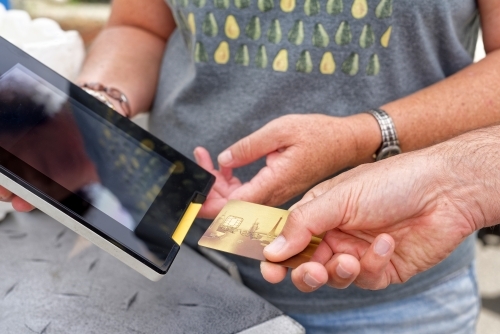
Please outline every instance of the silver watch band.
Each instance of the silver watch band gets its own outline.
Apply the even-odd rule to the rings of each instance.
[[[375,117],[380,126],[382,137],[382,143],[379,149],[375,153],[373,157],[376,161],[384,159],[397,154],[401,153],[399,142],[394,124],[391,117],[384,111],[380,109],[376,108],[366,112]]]

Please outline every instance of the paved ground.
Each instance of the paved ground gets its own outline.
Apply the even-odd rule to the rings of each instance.
[[[478,242],[476,249],[477,251],[477,268],[479,287],[482,299],[482,308],[477,331],[478,334],[498,334],[500,331],[500,238],[497,238],[497,245],[484,247]]]

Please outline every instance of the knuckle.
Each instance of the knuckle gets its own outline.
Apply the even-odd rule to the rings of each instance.
[[[237,158],[241,159],[246,160],[250,159],[252,156],[253,148],[253,144],[251,139],[249,135],[240,140],[238,144],[233,148],[235,148],[234,152]]]
[[[302,115],[297,115],[291,114],[293,115],[286,115],[278,118],[273,121],[273,130],[281,134],[290,134],[288,133],[296,134],[303,128]]]
[[[304,225],[307,220],[306,216],[303,211],[302,209],[298,208],[292,211],[291,211],[288,217],[287,221],[287,225],[290,226],[299,226]]]

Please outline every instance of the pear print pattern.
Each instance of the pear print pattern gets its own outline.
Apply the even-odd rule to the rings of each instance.
[[[288,35],[288,40],[292,43],[296,45],[301,45],[304,39],[304,28],[303,21],[301,20],[297,20],[294,24]]]
[[[299,72],[305,73],[309,73],[313,70],[313,66],[311,58],[309,51],[302,51],[296,65],[296,70]]]
[[[214,54],[214,59],[216,63],[221,64],[226,64],[229,60],[230,56],[230,52],[229,45],[226,41],[222,41],[219,45]]]
[[[333,15],[337,15],[343,12],[343,0],[328,0],[326,6],[326,10],[328,14]]]
[[[370,57],[368,65],[366,69],[366,74],[370,76],[374,76],[378,74],[380,70],[380,65],[379,60],[377,54],[372,54]]]
[[[346,45],[350,43],[352,39],[352,35],[349,24],[347,21],[343,21],[340,25],[335,36],[335,42],[339,45]]]
[[[268,35],[267,35],[269,42],[276,44],[280,42],[282,37],[282,33],[280,24],[279,20],[275,19],[271,21],[271,23],[270,27],[268,31]]]
[[[386,48],[389,46],[389,43],[392,30],[392,26],[389,26],[389,27],[386,31],[382,36],[380,42],[383,47]]]
[[[361,33],[359,43],[362,48],[367,48],[371,46],[374,42],[375,41],[375,37],[372,29],[370,25],[366,24],[363,28],[363,29]]]
[[[292,12],[295,8],[296,4],[296,0],[280,0],[280,7],[282,11],[287,13]]]
[[[381,0],[379,4],[377,6],[375,12],[376,17],[380,19],[384,19],[389,17],[392,16],[392,4],[393,0]]]
[[[203,22],[202,28],[203,32],[206,36],[213,37],[217,35],[218,33],[218,27],[217,22],[213,13],[207,13]]]
[[[325,52],[321,60],[320,65],[320,72],[323,74],[332,74],[335,72],[336,66],[333,56],[334,55],[330,52]]]
[[[261,34],[261,29],[260,20],[258,16],[253,16],[255,17],[252,17],[245,30],[246,35],[251,39],[253,40],[257,40],[260,38]]]
[[[229,7],[229,0],[214,0],[214,7],[222,9],[228,9]]]
[[[313,39],[313,45],[317,47],[324,47],[328,46],[329,42],[329,38],[327,33],[322,25],[318,23],[319,24],[316,24],[314,28]]]
[[[237,8],[240,9],[248,8],[250,5],[250,0],[234,0],[234,3]]]
[[[193,59],[198,64],[216,63],[220,65],[233,64],[261,69],[271,68],[277,72],[295,71],[303,74],[316,73],[323,75],[341,75],[354,76],[358,75],[377,76],[382,71],[380,58],[383,54],[382,50],[390,47],[394,0],[208,0],[171,0],[178,9],[179,28],[185,37],[192,40],[186,45],[192,49]],[[248,19],[238,14],[239,10],[254,11],[255,15],[248,15]],[[293,21],[285,20],[286,15],[298,16],[299,10],[303,17]],[[214,42],[208,43],[208,38],[215,38],[218,44],[216,48],[206,48]],[[269,54],[270,44],[276,45],[279,51],[275,54]],[[323,22],[326,13],[337,28]],[[197,20],[196,12],[208,8]],[[340,60],[338,72],[336,60]],[[297,47],[309,48],[298,51]]]
[[[368,7],[367,0],[354,0],[351,10],[352,16],[356,19],[360,19],[366,16],[368,12]]]
[[[317,15],[319,13],[320,9],[320,4],[319,0],[305,0],[304,7],[304,11],[307,16]]]
[[[225,33],[228,38],[232,39],[236,39],[239,37],[240,33],[240,29],[238,24],[234,16],[232,15],[228,15],[226,19],[225,28]]]
[[[205,5],[206,4],[206,0],[193,0],[193,4],[197,7],[199,8],[203,8]]]
[[[281,49],[277,54],[273,62],[273,67],[274,71],[281,72],[286,72],[288,69],[288,51],[285,49]]]
[[[262,68],[262,69],[267,67],[268,61],[267,53],[266,48],[264,45],[260,45],[258,49],[257,54],[255,60],[256,65],[258,68]]]
[[[342,71],[346,74],[353,76],[357,74],[359,69],[359,54],[352,52],[344,62],[342,65]]]
[[[248,47],[245,45],[241,45],[238,49],[238,50],[235,57],[235,63],[245,66],[248,66],[249,64],[249,56]]]
[[[266,12],[272,10],[274,7],[274,0],[258,0],[258,7],[261,12]]]
[[[197,42],[195,48],[195,60],[197,63],[204,62],[208,62],[208,55],[205,49],[203,44],[201,42]]]

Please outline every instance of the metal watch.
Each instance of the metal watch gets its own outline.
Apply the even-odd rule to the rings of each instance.
[[[394,124],[391,117],[384,111],[378,108],[367,111],[370,114],[375,117],[380,126],[382,137],[382,143],[378,150],[373,154],[374,161],[378,161],[401,153],[401,149],[399,145],[399,142]]]

